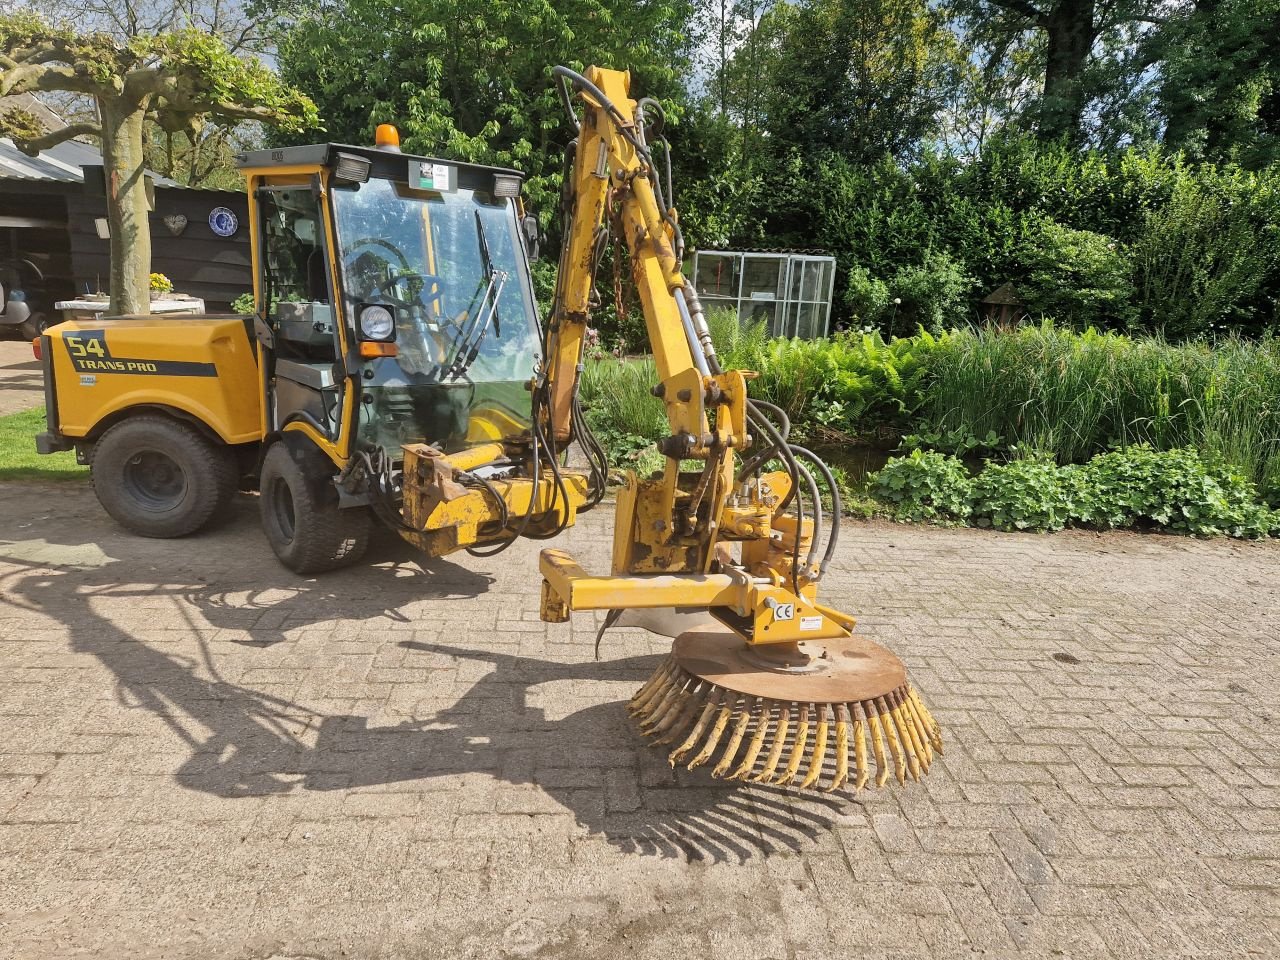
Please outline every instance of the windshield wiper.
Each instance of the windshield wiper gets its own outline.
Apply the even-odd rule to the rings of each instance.
[[[455,381],[464,375],[478,355],[479,349],[492,323],[496,333],[501,337],[500,326],[499,301],[508,276],[507,272],[495,269],[491,256],[487,234],[479,210],[475,214],[476,231],[484,272],[482,282],[487,285],[474,319],[459,335],[454,344],[454,358],[444,373],[448,378]]]

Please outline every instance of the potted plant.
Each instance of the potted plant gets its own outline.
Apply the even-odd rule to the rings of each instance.
[[[168,277],[161,273],[153,272],[149,278],[150,299],[154,301],[163,299],[173,291],[173,283]]]

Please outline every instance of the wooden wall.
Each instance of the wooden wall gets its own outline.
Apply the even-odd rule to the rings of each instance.
[[[156,187],[156,208],[151,214],[152,270],[166,274],[174,284],[176,291],[204,299],[209,312],[228,310],[231,301],[252,289],[247,201],[243,193],[234,192]],[[86,282],[93,286],[100,275],[104,288],[109,276],[109,244],[97,236],[94,219],[106,216],[104,197],[86,195],[79,185],[74,185],[67,196],[67,213],[72,265],[79,292]],[[231,209],[240,221],[237,233],[228,239],[216,236],[208,226],[208,213],[218,205]],[[185,214],[188,224],[179,236],[172,235],[163,220],[167,214]]]

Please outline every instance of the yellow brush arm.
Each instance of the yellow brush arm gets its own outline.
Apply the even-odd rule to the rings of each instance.
[[[589,578],[561,552],[544,552],[544,618],[562,620],[571,609],[671,605],[720,607],[738,620],[736,628],[754,642],[794,642],[804,634],[814,639],[847,635],[851,620],[817,605],[808,570],[792,569],[796,538],[807,548],[813,528],[773,514],[789,487],[778,479],[773,493],[761,482],[735,489],[736,453],[748,445],[746,377],[743,371],[718,372],[705,353],[689,304],[695,300],[682,272],[677,245],[676,210],[662,208],[637,104],[629,95],[629,73],[592,67],[574,82],[584,106],[569,174],[567,230],[559,267],[555,305],[550,321],[547,374],[551,396],[549,428],[559,437],[568,437],[593,289],[595,268],[606,225],[625,243],[659,377],[653,393],[663,401],[671,434],[658,444],[667,459],[661,478],[641,479],[631,474],[617,501],[612,578]],[[731,560],[727,541],[742,542],[741,561]],[[716,566],[735,572],[706,578]]]
[[[611,576],[591,577],[561,551],[544,551],[540,567],[544,580],[542,618],[563,621],[572,610],[664,606],[705,607],[753,644],[785,644],[849,636],[853,620],[818,603],[813,573],[804,560],[814,539],[813,523],[782,513],[793,481],[785,472],[736,481],[737,453],[749,445],[747,375],[742,371],[718,371],[696,300],[681,271],[676,210],[665,208],[626,73],[591,67],[586,76],[572,75],[584,105],[566,186],[566,228],[541,380],[534,383],[535,435],[555,437],[558,448],[575,436],[575,402],[599,252],[608,230],[624,241],[659,376],[652,393],[663,402],[671,433],[657,444],[667,459],[662,473],[646,479],[630,473],[617,499]],[[504,440],[448,455],[424,444],[405,447],[403,535],[434,555],[526,534],[548,536],[571,524],[591,495],[586,475],[561,468],[557,484],[525,440]],[[479,480],[468,471],[503,459],[524,464],[490,483]]]
[[[648,336],[662,381],[696,369],[674,294],[685,281],[674,248],[674,238],[657,204],[647,168],[622,130],[637,135],[634,119],[637,104],[628,96],[629,73],[591,67],[586,76],[622,111],[623,117],[614,116],[587,97],[570,175],[573,200],[571,217],[560,260],[554,311],[550,319],[552,348],[547,367],[553,395],[552,414],[557,435],[568,436],[571,394],[582,352],[592,293],[597,242],[609,207],[617,203],[624,239],[630,252],[633,277],[642,302]]]

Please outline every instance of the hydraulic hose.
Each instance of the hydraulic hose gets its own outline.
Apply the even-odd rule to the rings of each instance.
[[[812,504],[813,524],[813,533],[806,558],[806,571],[813,571],[820,540],[823,514],[819,489],[811,472],[805,466],[797,464],[799,474],[805,481],[808,488]],[[800,535],[797,529],[793,552],[793,564],[798,558]]]
[[[675,243],[677,261],[683,259],[684,243],[682,230],[672,214],[662,190],[661,181],[651,152],[643,138],[642,125],[639,135],[631,126],[633,120],[624,116],[618,107],[594,84],[583,75],[565,66],[555,66],[552,71],[553,75],[561,79],[562,100],[566,102],[574,124],[578,126],[577,116],[573,112],[563,83],[567,81],[580,90],[586,92],[612,116],[620,134],[627,139],[653,175],[651,179],[661,218],[671,228]]]
[[[818,579],[826,570],[834,554],[839,537],[840,524],[842,515],[842,500],[833,474],[829,466],[814,452],[801,446],[791,445],[792,452],[810,461],[823,476],[832,500],[831,530],[826,542],[821,564],[814,579]]]

